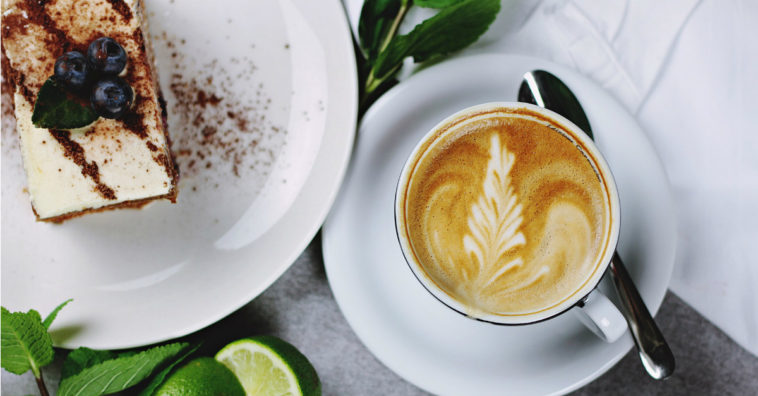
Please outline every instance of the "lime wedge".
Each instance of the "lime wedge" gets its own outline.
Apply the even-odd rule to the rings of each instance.
[[[280,396],[284,395],[299,396],[316,396],[321,395],[321,387],[316,371],[306,357],[290,344],[276,337],[270,336],[258,336],[232,342],[223,348],[216,354],[215,358],[231,370],[238,378],[248,396]]]

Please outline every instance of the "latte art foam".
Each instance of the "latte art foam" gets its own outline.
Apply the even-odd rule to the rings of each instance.
[[[537,312],[556,306],[578,292],[600,267],[610,228],[607,192],[587,154],[566,134],[548,126],[540,120],[522,115],[501,115],[473,118],[453,126],[440,138],[434,139],[416,162],[407,186],[404,219],[408,239],[414,254],[427,276],[440,288],[473,311],[502,315],[517,315]]]

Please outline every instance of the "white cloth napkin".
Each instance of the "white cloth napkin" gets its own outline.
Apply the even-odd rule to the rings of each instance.
[[[679,223],[679,242],[671,289],[753,354],[758,355],[758,184],[758,22],[758,0],[561,0],[527,1],[503,0],[500,14],[487,33],[463,53],[502,52],[536,56],[573,68],[593,80],[621,101],[640,123],[660,155],[674,191]],[[356,29],[362,0],[344,0],[352,26]],[[401,33],[434,11],[416,9],[407,17]],[[405,67],[404,76],[413,71],[411,67]]]

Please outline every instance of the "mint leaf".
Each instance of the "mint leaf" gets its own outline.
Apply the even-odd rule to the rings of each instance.
[[[43,323],[45,329],[49,329],[50,326],[57,316],[57,315],[62,308],[66,306],[69,302],[73,301],[73,299],[68,299],[55,308],[44,320]]]
[[[92,396],[117,392],[121,391],[135,385],[147,377],[159,366],[182,351],[189,344],[185,343],[174,343],[155,347],[139,353],[104,361],[83,369],[79,373],[62,380],[58,391],[59,396],[75,395],[80,396]]]
[[[451,6],[461,2],[462,0],[414,0],[414,5],[426,8],[434,8],[439,9]]]
[[[64,361],[61,372],[61,381],[62,381],[79,373],[85,369],[108,360],[114,359],[118,356],[111,351],[99,350],[95,350],[84,347],[81,347],[70,352]]]
[[[67,92],[61,84],[57,83],[54,77],[50,77],[42,86],[37,96],[32,117],[32,122],[36,127],[52,129],[71,129],[80,128],[88,125],[98,119],[97,114],[88,106],[83,105]]]
[[[373,63],[387,40],[393,38],[388,36],[397,18],[401,16],[401,8],[407,8],[408,0],[366,0],[363,4],[358,26],[358,34],[361,46],[369,63]]]
[[[378,56],[373,72],[373,79],[384,80],[396,71],[407,56],[412,56],[415,62],[423,62],[435,56],[447,54],[464,48],[478,39],[488,28],[495,18],[500,8],[500,0],[466,0],[441,10],[442,11],[418,25],[407,35],[396,36],[385,50]]]
[[[168,375],[172,372],[175,367],[198,349],[200,346],[199,344],[190,348],[166,367],[153,377],[153,378],[147,385],[139,394],[139,396],[152,396],[159,386],[162,385]]]
[[[31,369],[36,378],[41,378],[40,368],[52,362],[54,357],[54,352],[51,338],[42,322],[40,314],[34,310],[30,310],[26,313],[18,312],[10,312],[2,306],[0,322],[1,332],[0,342],[1,366],[8,371],[15,374],[22,374]]]

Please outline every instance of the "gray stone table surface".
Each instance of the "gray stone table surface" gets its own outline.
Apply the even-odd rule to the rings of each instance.
[[[292,342],[312,361],[322,380],[324,395],[424,395],[428,394],[404,380],[384,366],[364,347],[352,331],[339,309],[329,288],[322,259],[320,239],[318,235],[311,244],[286,273],[265,292],[242,308],[214,325],[184,338],[191,340],[203,340],[203,346],[199,352],[210,355],[228,342],[246,336],[260,334],[274,334]],[[677,357],[677,372],[663,383],[647,378],[633,350],[604,375],[576,392],[572,395],[758,395],[758,359],[740,347],[675,295],[670,292],[666,297],[656,319]],[[18,376],[2,371],[2,394],[7,396],[39,394],[32,375]],[[60,357],[43,372],[51,392],[56,389],[61,363]]]

